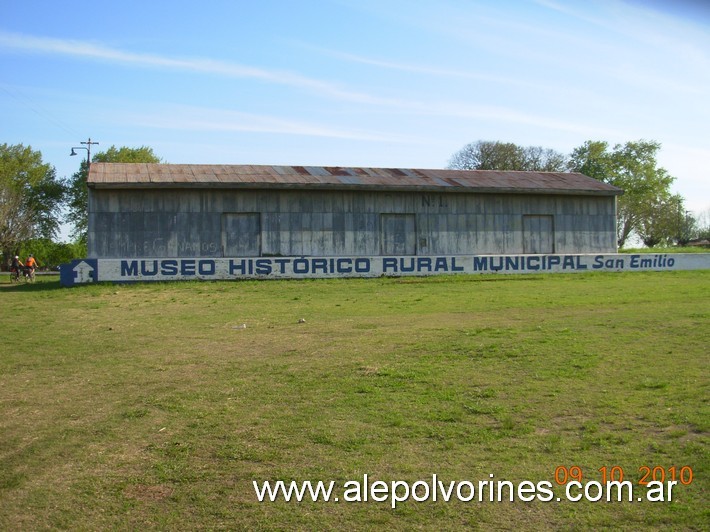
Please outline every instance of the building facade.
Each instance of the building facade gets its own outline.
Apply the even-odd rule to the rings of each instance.
[[[554,173],[275,166],[92,163],[89,174],[89,217],[88,258],[272,257],[407,256],[616,253],[616,198],[622,190],[577,173]]]

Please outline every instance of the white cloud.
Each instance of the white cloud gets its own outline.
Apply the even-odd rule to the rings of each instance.
[[[167,106],[161,109],[136,113],[121,113],[111,117],[111,121],[143,127],[177,130],[224,132],[241,132],[270,133],[290,135],[322,137],[363,141],[397,143],[418,143],[423,141],[410,137],[353,129],[341,129],[326,125],[295,121],[271,116],[239,112],[231,110],[189,106]]]
[[[335,99],[353,102],[376,104],[388,104],[389,100],[377,98],[370,95],[346,90],[336,84],[315,79],[284,71],[262,69],[208,58],[173,58],[155,54],[126,52],[99,44],[82,41],[58,39],[0,32],[0,48],[15,49],[38,53],[53,54],[90,59],[140,67],[153,67],[220,75],[229,77],[254,79],[269,83],[288,86],[312,92]]]
[[[543,91],[558,90],[559,86],[555,84],[533,81],[521,77],[503,76],[476,71],[445,69],[426,65],[396,62],[366,57],[355,54],[340,52],[301,44],[302,47],[345,61],[367,65],[389,70],[413,73],[435,78],[445,77],[449,78],[488,82],[506,86],[515,86]]]

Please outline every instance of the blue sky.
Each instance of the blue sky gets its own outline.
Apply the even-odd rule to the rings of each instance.
[[[101,143],[94,151],[116,146],[149,146],[168,163],[336,165],[347,166],[444,168],[455,151],[475,140],[497,140],[553,148],[566,154],[587,140],[605,140],[612,144],[644,138],[661,142],[660,164],[678,179],[673,189],[685,196],[689,208],[697,213],[710,210],[710,9],[702,2],[649,0],[564,2],[556,0],[485,1],[437,0],[204,1],[67,3],[51,1],[15,2],[0,0],[0,142],[31,145],[65,177],[77,171],[80,159],[68,156],[70,149],[89,137]]]

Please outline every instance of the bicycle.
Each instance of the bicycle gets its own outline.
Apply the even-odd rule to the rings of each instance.
[[[25,268],[23,272],[23,277],[26,282],[34,282],[35,280],[35,272],[34,268]]]
[[[35,271],[31,268],[23,267],[18,269],[13,268],[10,272],[10,279],[11,283],[18,283],[21,281],[31,283],[35,281]]]

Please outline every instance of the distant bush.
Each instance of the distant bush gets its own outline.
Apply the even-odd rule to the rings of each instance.
[[[619,253],[637,254],[642,253],[662,254],[669,253],[706,253],[710,252],[708,248],[697,246],[674,246],[672,247],[634,248],[624,249],[620,249]]]

